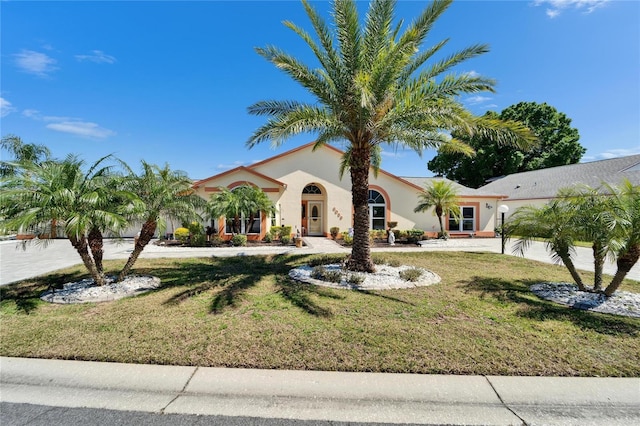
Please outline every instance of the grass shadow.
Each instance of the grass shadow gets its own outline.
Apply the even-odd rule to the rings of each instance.
[[[530,291],[529,287],[534,284],[545,281],[543,278],[539,279],[508,281],[496,278],[476,277],[470,281],[461,283],[466,286],[467,292],[477,293],[482,298],[491,297],[502,302],[509,302],[519,304],[517,315],[523,318],[539,321],[553,320],[571,322],[582,329],[591,330],[601,334],[616,336],[621,335],[635,337],[640,335],[636,319],[627,317],[588,311],[574,308],[540,298]]]
[[[69,273],[54,273],[31,279],[29,279],[6,285],[0,287],[0,303],[14,303],[18,312],[29,314],[37,310],[40,305],[44,303],[40,299],[41,294],[46,291],[58,289],[62,288],[64,283],[73,282],[86,278],[86,273],[80,271]]]
[[[328,318],[332,316],[332,310],[321,306],[312,300],[311,296],[312,294],[320,297],[341,300],[345,298],[331,289],[297,281],[292,279],[287,276],[281,276],[276,278],[276,284],[279,288],[278,292],[283,298],[295,306],[307,313],[315,316]]]

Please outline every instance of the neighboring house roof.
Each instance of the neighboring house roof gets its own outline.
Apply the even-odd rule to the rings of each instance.
[[[496,180],[480,188],[479,190],[505,194],[509,200],[536,199],[549,199],[555,197],[559,189],[580,184],[585,184],[594,188],[600,187],[603,182],[613,186],[621,183],[625,178],[629,180],[635,185],[640,185],[640,155],[635,155],[591,162],[575,164],[525,172],[512,174]]]
[[[446,181],[453,185],[459,196],[468,197],[505,197],[504,193],[483,190],[482,188],[478,189],[469,188],[456,182],[443,177],[402,177],[402,179],[411,183],[423,189],[433,181]]]

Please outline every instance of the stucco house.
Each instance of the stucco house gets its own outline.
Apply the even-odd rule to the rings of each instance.
[[[246,183],[260,187],[270,198],[278,210],[272,217],[261,217],[248,232],[249,239],[262,239],[271,226],[291,226],[294,233],[298,231],[308,236],[329,236],[331,227],[338,227],[341,233],[353,227],[353,212],[351,196],[351,183],[348,173],[340,180],[339,169],[343,151],[329,145],[325,145],[313,151],[314,143],[309,143],[249,166],[243,166],[194,182],[193,187],[201,197],[208,199],[222,187],[232,189]],[[388,221],[396,221],[398,230],[420,229],[430,236],[436,236],[439,229],[437,218],[430,212],[413,213],[418,203],[418,195],[431,178],[413,178],[396,176],[380,169],[377,178],[371,170],[369,178],[370,229],[386,229]],[[444,220],[451,237],[495,237],[497,206],[504,194],[483,189],[477,190],[455,184],[459,191],[462,216],[460,220]],[[211,223],[221,237],[230,238],[232,229],[223,217]]]
[[[629,156],[556,167],[513,174],[498,179],[480,188],[480,190],[491,193],[504,194],[504,198],[499,202],[509,207],[507,217],[520,207],[527,205],[539,206],[544,204],[556,197],[559,189],[580,184],[585,184],[594,188],[601,187],[603,182],[613,186],[620,184],[624,179],[628,179],[635,185],[640,185],[640,154]]]

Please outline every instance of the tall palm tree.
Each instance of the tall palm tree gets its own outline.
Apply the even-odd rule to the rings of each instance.
[[[192,188],[192,182],[184,172],[171,170],[167,164],[163,167],[148,163],[142,160],[142,171],[140,175],[130,172],[129,178],[123,183],[138,196],[130,216],[133,219],[141,220],[142,224],[139,236],[135,242],[134,249],[118,276],[118,281],[122,281],[127,275],[146,246],[151,241],[157,229],[162,234],[166,229],[166,218],[177,219],[187,223],[195,219],[200,220],[200,212],[204,210],[206,203]]]
[[[453,130],[468,134],[481,133],[499,142],[527,146],[536,139],[522,124],[474,116],[455,99],[462,94],[493,90],[494,81],[474,74],[444,74],[464,61],[489,51],[486,45],[474,45],[426,65],[448,40],[441,41],[432,47],[421,49],[434,22],[450,6],[451,0],[435,0],[401,33],[401,25],[394,22],[395,0],[372,0],[362,26],[354,0],[334,0],[333,5],[334,33],[307,0],[301,0],[316,34],[315,39],[303,29],[290,22],[284,23],[306,42],[321,65],[316,70],[273,46],[258,48],[257,52],[310,92],[314,99],[310,102],[268,100],[255,103],[247,109],[251,114],[270,117],[246,142],[251,147],[268,140],[277,147],[293,135],[308,132],[317,132],[316,147],[333,142],[347,143],[346,166],[350,172],[354,215],[354,237],[351,256],[347,264],[348,269],[370,272],[374,270],[369,243],[369,212],[368,203],[369,173],[372,166],[372,156],[379,152],[382,144],[406,146],[420,154],[424,149],[445,145],[470,152],[467,145],[444,134],[443,130]]]
[[[440,229],[440,236],[445,239],[446,236],[442,219],[443,215],[451,215],[455,218],[459,219],[460,215],[460,209],[458,203],[458,194],[452,183],[442,180],[434,180],[425,185],[425,189],[419,194],[419,203],[413,212],[424,212],[434,207],[434,214],[438,218]]]
[[[257,212],[264,214],[272,214],[275,210],[275,206],[272,200],[258,187],[247,184],[231,189],[220,187],[219,192],[213,195],[208,202],[210,217],[224,217],[228,220],[232,220],[232,233],[236,234],[241,232],[241,221],[243,217],[247,221],[245,227],[245,235],[252,228],[255,221]]]
[[[117,232],[125,227],[128,221],[113,207],[111,194],[112,188],[110,167],[102,165],[109,156],[100,159],[84,171],[84,162],[73,156],[68,156],[64,161],[45,161],[39,164],[22,162],[18,171],[11,176],[3,178],[0,199],[0,215],[3,219],[1,225],[2,229],[27,229],[33,227],[47,227],[54,218],[64,225],[65,234],[81,258],[85,266],[98,286],[106,283],[101,266],[101,245],[96,245],[101,238],[101,232],[107,230]]]
[[[518,236],[514,250],[522,255],[536,238],[545,239],[547,248],[553,253],[553,258],[558,262],[562,261],[581,291],[586,291],[586,287],[573,262],[575,252],[576,230],[575,231],[577,209],[569,200],[560,198],[553,200],[543,206],[525,206],[518,209],[511,217],[508,223],[509,234]]]
[[[613,278],[604,291],[605,295],[610,296],[616,291],[627,274],[640,258],[640,186],[632,184],[629,180],[625,179],[621,185],[617,188],[606,185],[609,191],[613,194],[612,207],[614,221],[613,228],[613,232],[615,236],[613,247],[616,257],[617,270]]]

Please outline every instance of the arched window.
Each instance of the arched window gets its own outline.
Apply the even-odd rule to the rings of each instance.
[[[386,229],[385,225],[386,213],[386,203],[383,195],[379,192],[375,190],[370,189],[368,195],[369,210],[370,224],[370,229],[376,229],[374,230],[382,229],[382,230]]]
[[[303,189],[302,193],[305,194],[322,194],[322,192],[320,188],[317,185],[313,184],[309,184]]]

